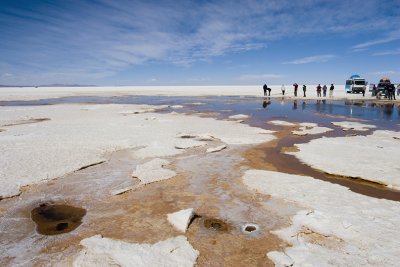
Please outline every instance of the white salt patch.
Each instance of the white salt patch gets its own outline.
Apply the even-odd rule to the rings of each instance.
[[[238,115],[234,115],[227,117],[230,119],[245,119],[249,118],[249,116],[244,114],[236,114]]]
[[[201,134],[197,136],[196,139],[196,140],[201,141],[212,141],[216,139],[215,137],[209,134]]]
[[[220,151],[228,147],[225,145],[220,145],[220,146],[209,148],[205,151],[208,153],[211,153]]]
[[[295,144],[299,151],[295,152],[287,152],[285,153],[294,155],[303,162],[314,168],[321,170],[328,173],[351,177],[356,177],[384,184],[400,189],[400,171],[398,159],[400,158],[400,141],[395,137],[400,138],[400,132],[386,131],[379,130],[368,136],[354,136],[331,138],[323,138],[315,139],[305,144]]]
[[[334,125],[343,128],[343,130],[347,131],[348,130],[363,131],[367,131],[367,130],[372,128],[376,128],[376,126],[375,125],[365,124],[359,122],[347,121],[343,121],[341,122],[330,122]]]
[[[298,124],[299,126],[306,127],[316,127],[319,125],[316,123],[306,122],[302,122]]]
[[[184,107],[181,105],[172,105],[171,108],[176,109],[180,109]]]
[[[83,239],[80,243],[84,248],[75,259],[73,264],[75,267],[114,266],[132,267],[165,266],[176,267],[174,266],[191,267],[195,265],[199,252],[192,247],[185,236],[179,236],[172,238],[153,244],[139,244],[104,238],[98,235]]]
[[[177,229],[182,232],[185,233],[188,227],[191,220],[195,214],[194,213],[193,208],[188,208],[190,209],[181,210],[177,212],[168,214],[167,217],[168,221]]]
[[[351,192],[345,187],[309,177],[269,171],[250,170],[245,173],[243,180],[246,186],[260,193],[267,194],[275,198],[294,203],[305,208],[298,212],[292,219],[292,226],[272,232],[291,245],[282,252],[271,252],[267,255],[278,266],[290,266],[293,262],[295,266],[397,266],[400,260],[400,256],[398,252],[400,236],[398,229],[398,223],[400,219],[400,203],[382,199],[377,199]]]
[[[194,102],[190,103],[184,103],[187,105],[204,105],[207,103],[199,102]]]
[[[175,176],[177,174],[173,171],[168,169],[164,169],[164,166],[168,165],[170,163],[166,160],[157,158],[143,164],[139,165],[136,166],[136,170],[132,173],[132,177],[137,177],[140,181],[140,185],[148,184],[151,183],[163,180],[169,179]]]
[[[321,134],[326,132],[333,131],[333,129],[326,127],[318,127],[320,126],[312,127],[303,127],[305,126],[301,127],[297,130],[292,131],[292,134],[303,136],[306,135],[312,135]]]
[[[294,123],[289,122],[280,120],[271,120],[273,121],[268,121],[269,124],[277,125],[282,126],[296,126],[296,124]]]

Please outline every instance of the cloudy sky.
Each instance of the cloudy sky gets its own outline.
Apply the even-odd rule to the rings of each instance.
[[[400,0],[341,0],[331,1],[321,0],[217,1],[205,0],[189,1],[177,0],[173,1],[95,0],[0,0],[0,84],[50,84],[55,83],[103,85],[211,85],[300,83],[343,83],[347,76],[356,73],[364,76],[372,82],[382,76],[388,76],[400,83]]]

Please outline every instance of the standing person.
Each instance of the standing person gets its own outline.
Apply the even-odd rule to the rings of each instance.
[[[286,86],[282,85],[281,90],[282,91],[282,95],[285,95],[285,87]]]
[[[268,88],[266,84],[263,85],[264,96],[267,96],[267,88]]]
[[[392,100],[392,98],[393,94],[391,85],[389,84],[390,85],[385,85],[385,89],[387,93],[386,94],[388,95],[388,99],[391,100]]]
[[[400,94],[400,84],[398,84],[397,87],[397,95],[399,98]]]
[[[323,91],[323,97],[326,97],[327,87],[325,84],[322,89]]]
[[[316,86],[317,90],[317,97],[321,97],[321,86],[319,83],[317,87]]]
[[[294,88],[294,96],[297,97],[298,84],[296,83],[293,84]]]
[[[396,96],[395,98],[396,94],[396,89],[394,84],[391,84],[391,88],[393,100],[396,100]]]
[[[377,89],[377,88],[375,84],[373,84],[372,95],[372,96],[376,96],[376,95],[377,91],[376,93]]]
[[[329,94],[329,98],[330,96],[332,99],[333,95],[334,86],[332,83],[329,90],[330,90]]]
[[[303,97],[306,97],[306,85],[303,85]]]

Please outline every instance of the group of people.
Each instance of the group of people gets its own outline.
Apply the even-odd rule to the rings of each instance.
[[[317,96],[320,97],[321,97],[321,90],[323,94],[323,97],[327,97],[326,96],[328,88],[325,84],[322,88],[320,84],[318,84],[317,88],[316,86],[317,92]],[[264,96],[270,96],[271,90],[265,83],[263,86]],[[294,95],[296,98],[298,94],[297,94],[299,86],[297,83],[295,83],[293,84],[294,90]],[[329,89],[329,97],[333,97],[334,86],[332,83]],[[306,85],[303,85],[302,87],[303,93],[303,97],[306,97],[306,93],[307,89]],[[285,91],[286,91],[285,85],[282,85],[281,89],[283,97],[285,95]]]
[[[385,98],[386,98],[390,100],[396,100],[396,89],[394,84],[386,84],[384,87],[384,92]],[[372,96],[376,96],[377,94],[377,88],[375,84],[374,83],[372,90]],[[400,97],[400,84],[398,84],[397,87],[397,96]]]

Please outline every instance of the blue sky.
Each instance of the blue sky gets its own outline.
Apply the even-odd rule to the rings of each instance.
[[[383,76],[391,77],[394,82],[400,82],[400,0],[352,0],[322,1],[318,0],[222,1],[174,1],[52,0],[0,0],[0,84],[50,84],[54,83],[108,85],[227,85],[244,84],[319,83],[336,83],[343,84],[345,79],[353,73],[358,73],[372,82]]]

